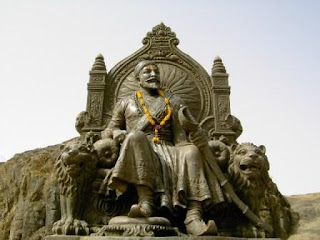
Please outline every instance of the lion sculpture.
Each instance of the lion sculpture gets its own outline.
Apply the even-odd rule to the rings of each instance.
[[[283,195],[279,192],[269,175],[269,162],[266,154],[266,149],[263,145],[257,146],[251,143],[244,143],[237,145],[232,145],[230,152],[231,152],[228,166],[227,175],[237,194],[248,206],[254,213],[264,221],[272,226],[274,230],[273,235],[253,226],[242,214],[238,214],[237,221],[237,231],[241,236],[248,237],[279,237],[283,239],[288,237],[293,225],[295,224],[295,213],[290,210],[290,205]]]
[[[250,208],[256,215],[259,215],[260,206],[267,186],[270,179],[268,173],[269,167],[269,163],[266,155],[265,154],[266,148],[262,145],[258,147],[253,144],[249,143],[245,143],[238,145],[233,145],[231,148],[231,155],[228,168],[228,173],[229,179],[234,186],[236,191],[238,195]]]
[[[55,163],[54,168],[60,192],[61,219],[53,224],[53,233],[57,234],[72,235],[89,235],[89,228],[87,223],[82,218],[83,212],[85,207],[85,199],[87,196],[87,191],[90,191],[92,181],[96,171],[96,166],[98,158],[97,155],[93,149],[93,145],[86,142],[78,141],[69,143],[65,146],[62,146],[62,151]]]

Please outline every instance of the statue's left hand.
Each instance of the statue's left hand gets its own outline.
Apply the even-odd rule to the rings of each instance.
[[[206,135],[204,131],[200,129],[198,131],[192,132],[190,133],[189,137],[190,141],[196,145],[197,147],[201,148],[206,145],[208,144],[208,140]]]
[[[118,143],[122,143],[124,140],[126,136],[127,132],[124,130],[114,130],[113,133],[113,139],[117,141]]]

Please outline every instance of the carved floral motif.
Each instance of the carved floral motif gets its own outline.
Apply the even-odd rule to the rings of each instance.
[[[228,86],[227,81],[227,79],[225,78],[215,78],[214,81],[214,85],[219,86]]]
[[[172,236],[177,235],[177,231],[173,228],[168,226],[158,225],[151,225],[147,224],[137,225],[130,224],[126,225],[110,225],[104,226],[100,229],[96,229],[95,231],[97,231],[92,235],[95,236],[113,236],[134,237],[145,237],[166,236]]]
[[[154,27],[153,27],[152,31],[147,33],[147,37],[153,38],[157,40],[162,40],[166,39],[175,38],[176,36],[176,34],[175,33],[171,31],[171,28],[166,26],[161,22],[160,24]]]
[[[102,116],[103,98],[103,93],[101,92],[92,92],[91,94],[90,105],[88,113],[88,122],[90,125],[99,126]]]
[[[103,77],[101,76],[96,76],[92,78],[93,80],[93,82],[102,82],[103,81]]]
[[[219,112],[218,120],[221,121],[225,121],[225,120],[228,116],[230,113],[229,104],[229,100],[228,96],[221,95],[217,97],[218,114]]]

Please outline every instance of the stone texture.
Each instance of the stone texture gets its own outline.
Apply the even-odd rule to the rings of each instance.
[[[40,240],[44,238],[46,232],[50,234],[51,225],[57,218],[60,213],[55,207],[57,190],[53,186],[55,181],[51,177],[51,173],[54,161],[58,154],[60,145],[55,145],[18,154],[8,161],[0,165],[0,240]],[[320,233],[319,227],[320,223],[320,193],[313,194],[289,196],[288,199],[292,206],[293,210],[300,214],[300,221],[295,233],[288,240],[314,240],[319,239]],[[74,238],[68,237],[63,238],[45,238],[51,240],[78,240],[78,237]],[[201,239],[227,239],[235,239],[233,238],[209,238],[201,237]],[[95,237],[94,240],[107,239],[104,237]],[[81,238],[81,240],[87,240],[90,238]],[[184,237],[183,239],[192,239]],[[172,236],[170,239],[174,240]]]
[[[51,177],[54,162],[60,150],[58,145],[45,148],[32,150],[16,155],[5,163],[0,165],[0,240],[36,240],[43,239],[46,231],[45,225],[49,226],[50,232],[52,223],[56,219],[59,212],[56,208],[57,204],[57,192],[56,185]]]
[[[297,226],[296,233],[290,236],[288,240],[316,240],[320,238],[320,193],[313,193],[315,194],[297,195],[287,197],[290,203],[293,210],[299,213],[300,217],[299,226]]]
[[[171,240],[252,240],[255,238],[237,238],[231,237],[213,236],[193,237],[183,236],[185,237],[121,237],[122,240],[166,240],[164,239]],[[59,236],[49,236],[44,239],[46,240],[119,240],[119,237],[109,237],[111,236],[105,237],[79,237]],[[278,238],[264,238],[267,240],[281,240]]]
[[[52,235],[54,236],[49,236],[45,237],[45,240],[77,240],[84,239],[79,236],[62,236]]]

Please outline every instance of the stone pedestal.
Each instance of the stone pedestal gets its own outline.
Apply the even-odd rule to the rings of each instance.
[[[191,237],[187,236],[183,237],[120,237],[106,236],[102,237],[98,236],[65,236],[55,235],[53,236],[49,236],[45,237],[45,240],[257,240],[257,238],[241,238],[233,237],[213,236]],[[265,240],[280,240],[282,239],[276,238],[262,238]]]

